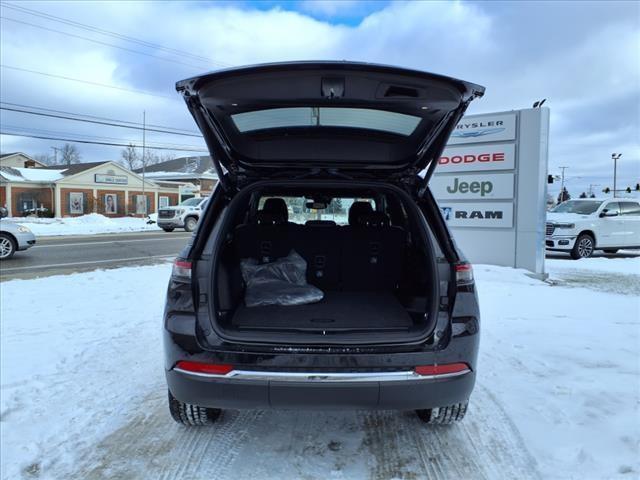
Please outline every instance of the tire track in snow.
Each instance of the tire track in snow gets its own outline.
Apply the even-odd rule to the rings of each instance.
[[[369,411],[225,411],[216,425],[202,428],[187,428],[175,424],[169,415],[164,392],[153,394],[140,407],[142,413],[95,445],[92,452],[85,452],[85,460],[71,477],[90,480],[155,478],[163,480],[236,479],[261,480],[266,478],[291,479],[334,479],[369,478],[373,480],[402,479],[532,479],[539,478],[536,464],[527,450],[519,433],[500,404],[486,387],[478,385],[472,397],[469,413],[461,424],[449,426],[430,426],[423,423],[411,412]]]
[[[88,480],[111,479],[115,480],[156,478],[164,480],[183,479],[202,479],[213,480],[227,478],[226,469],[235,459],[234,454],[242,443],[242,438],[248,431],[248,425],[260,416],[260,412],[224,412],[215,428],[188,428],[175,424],[169,415],[166,403],[166,395],[155,394],[147,399],[140,409],[147,412],[136,417],[127,424],[107,436],[94,447],[93,456],[68,478],[80,478]]]
[[[374,412],[365,414],[365,427],[368,439],[367,443],[372,457],[375,461],[370,470],[369,477],[374,480],[389,479],[438,478],[483,479],[536,479],[540,477],[535,460],[528,452],[519,433],[494,396],[485,387],[477,386],[470,403],[470,410],[462,423],[448,426],[428,426],[411,413],[387,412]]]

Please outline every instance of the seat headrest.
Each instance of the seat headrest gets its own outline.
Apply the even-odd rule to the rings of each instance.
[[[373,208],[369,202],[359,201],[355,201],[351,206],[349,210],[348,221],[351,226],[359,225],[360,224],[359,220],[363,215],[367,215],[373,213]]]
[[[305,223],[306,226],[336,226],[336,222],[332,220],[307,220]]]
[[[364,226],[372,227],[376,227],[389,226],[390,222],[389,218],[387,214],[382,212],[373,212],[369,214],[361,216],[359,219],[359,225]]]
[[[288,211],[286,203],[283,198],[267,198],[261,211],[267,213],[281,216],[284,222],[288,222]]]
[[[255,221],[259,225],[280,225],[286,223],[286,219],[279,213],[275,213],[267,212],[261,210],[256,213]]]

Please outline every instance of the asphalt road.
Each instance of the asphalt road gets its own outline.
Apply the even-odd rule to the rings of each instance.
[[[101,269],[163,262],[176,256],[186,244],[191,234],[183,232],[142,232],[136,233],[54,237],[37,237],[37,245],[25,251],[16,252],[12,259],[0,261],[0,280],[23,279]]]

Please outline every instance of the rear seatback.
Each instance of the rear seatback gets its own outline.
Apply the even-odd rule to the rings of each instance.
[[[299,231],[291,240],[292,247],[307,260],[307,278],[308,282],[324,290],[339,290],[341,286],[341,257],[342,229],[333,223],[312,222],[299,227]]]
[[[342,253],[342,282],[344,290],[394,290],[400,282],[403,266],[405,233],[400,227],[390,226],[388,216],[381,212],[372,212],[367,214],[363,213],[350,221],[350,225],[343,227],[344,233]]]
[[[291,247],[289,239],[295,237],[299,226],[288,222],[288,213],[285,201],[279,198],[270,198],[265,201],[263,209],[258,212],[253,223],[244,224],[237,227],[235,233],[235,247],[238,258],[254,258],[264,262],[269,262],[289,254]]]
[[[349,226],[336,226],[334,222],[322,221],[309,221],[305,226],[288,223],[285,202],[269,202],[269,198],[265,203],[265,208],[259,211],[255,222],[236,227],[234,242],[238,259],[251,257],[266,262],[285,256],[295,249],[307,262],[307,282],[325,290],[392,290],[399,283],[402,270],[404,231],[398,227],[389,226],[387,214],[374,212],[367,202],[355,202],[349,213]]]

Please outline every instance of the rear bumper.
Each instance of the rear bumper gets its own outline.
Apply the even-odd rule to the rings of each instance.
[[[440,407],[467,401],[475,384],[475,372],[471,371],[450,376],[413,378],[409,375],[404,378],[397,378],[387,373],[372,381],[364,377],[350,381],[346,378],[294,378],[284,375],[270,376],[263,371],[257,376],[246,375],[241,378],[200,375],[172,369],[166,372],[168,387],[174,397],[184,402],[206,407],[240,409],[249,408],[336,409],[383,409],[406,410]]]

